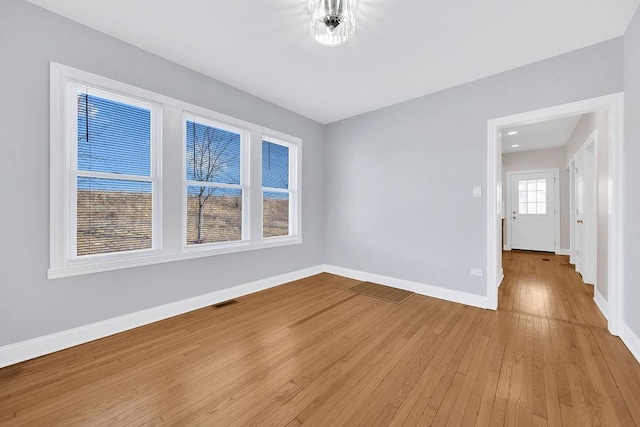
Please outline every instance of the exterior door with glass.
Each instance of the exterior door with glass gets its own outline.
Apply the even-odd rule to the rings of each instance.
[[[520,173],[511,175],[511,247],[514,249],[555,252],[555,175],[553,171],[534,173]]]

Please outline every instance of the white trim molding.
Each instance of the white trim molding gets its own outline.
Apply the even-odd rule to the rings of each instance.
[[[596,305],[599,309],[605,318],[608,319],[608,303],[606,299],[601,295],[597,288],[594,288],[594,301]]]
[[[608,274],[609,297],[608,302],[609,330],[612,335],[619,335],[622,324],[622,306],[624,289],[623,270],[623,241],[624,237],[623,210],[623,119],[624,97],[623,92],[609,95],[489,120],[487,124],[487,276],[487,291],[488,307],[497,310],[498,298],[497,288],[498,274],[501,264],[499,256],[502,248],[501,235],[498,231],[503,212],[500,202],[502,200],[501,153],[500,135],[501,129],[604,110],[608,111],[609,121],[609,189],[608,248],[609,259]]]
[[[426,296],[480,308],[487,310],[489,301],[486,296],[468,293],[381,275],[330,265],[320,265],[279,275],[163,305],[102,321],[0,347],[0,368],[32,359],[142,326],[232,299],[237,298],[311,276],[325,272],[358,280],[375,282],[414,292]],[[620,337],[636,358],[640,361],[640,340],[627,325],[623,322]],[[498,275],[500,284],[504,277],[501,270]],[[596,291],[596,297],[604,300]],[[607,317],[606,311],[602,312]],[[596,300],[599,307],[600,303]]]
[[[620,338],[630,351],[640,364],[640,337],[634,333],[628,325],[622,321],[620,331]]]
[[[0,368],[52,353],[172,317],[235,298],[237,298],[321,273],[326,272],[358,280],[375,282],[414,292],[423,295],[480,308],[487,308],[487,297],[404,280],[330,265],[319,265],[312,267],[279,275],[163,305],[102,321],[0,347]]]
[[[284,274],[217,291],[140,311],[106,320],[0,347],[0,368],[72,347],[162,320],[225,301],[243,296],[307,277],[324,272],[322,266],[313,267]]]
[[[563,255],[570,256],[572,250],[564,248],[566,249],[561,248],[562,249],[558,249],[560,250],[555,253],[558,255]]]
[[[366,272],[330,265],[324,265],[323,270],[329,273],[358,280],[374,282],[417,293],[426,296],[485,309],[487,308],[487,296],[468,293],[435,286]]]

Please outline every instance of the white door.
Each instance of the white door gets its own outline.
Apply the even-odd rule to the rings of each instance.
[[[576,157],[575,170],[575,203],[576,211],[575,238],[576,250],[575,255],[576,269],[582,276],[584,283],[594,284],[596,275],[596,183],[595,158],[592,143]]]
[[[574,256],[575,262],[575,267],[577,272],[582,274],[584,262],[583,256],[584,252],[583,244],[584,240],[584,173],[583,160],[582,156],[576,157],[574,170],[575,176],[574,180],[575,188],[575,219],[576,223],[574,226],[575,236],[574,241],[576,248]]]
[[[555,185],[553,172],[543,172],[541,173],[532,173],[512,174],[511,179],[511,248],[516,249],[555,252]]]

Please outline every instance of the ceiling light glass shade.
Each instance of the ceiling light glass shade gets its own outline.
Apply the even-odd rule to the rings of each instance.
[[[311,16],[310,33],[313,39],[320,44],[324,46],[338,46],[343,44],[350,40],[355,34],[355,14],[356,0],[309,0],[309,11]]]

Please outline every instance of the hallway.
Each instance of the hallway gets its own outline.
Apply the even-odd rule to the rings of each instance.
[[[499,310],[506,310],[548,319],[565,321],[575,324],[607,329],[607,322],[593,300],[594,294],[594,287],[583,283],[580,276],[569,262],[568,256],[537,252],[517,251],[504,251],[503,256],[503,265],[505,277],[499,292]]]
[[[612,336],[607,329],[607,322],[593,300],[593,286],[583,284],[580,276],[568,262],[568,257],[553,254],[518,251],[504,251],[503,256],[504,280],[499,291],[499,314],[521,315],[520,320],[526,319],[525,338],[516,339],[516,346],[506,351],[515,365],[506,370],[512,384],[524,388],[524,395],[531,387],[534,417],[542,425],[640,425],[640,366],[619,338]]]

